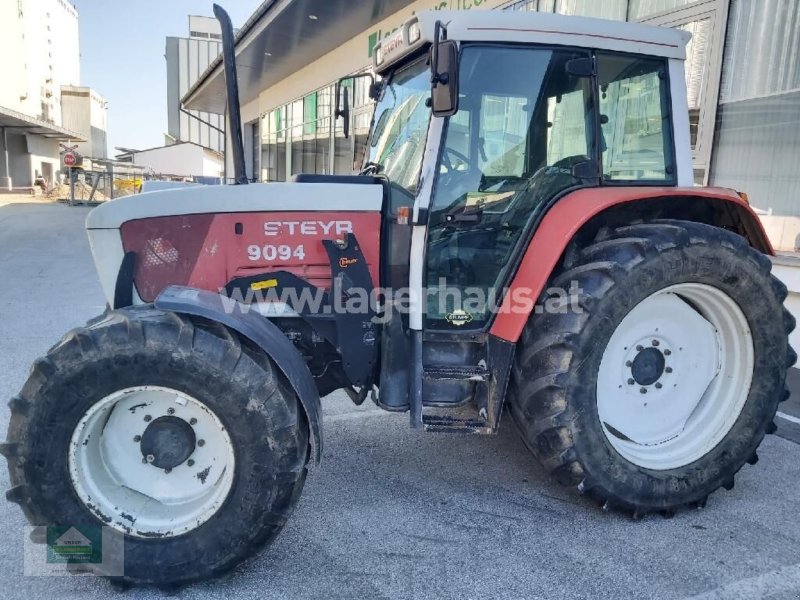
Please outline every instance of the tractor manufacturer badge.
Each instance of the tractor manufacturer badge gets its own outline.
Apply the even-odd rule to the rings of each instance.
[[[357,263],[358,263],[358,259],[354,258],[344,258],[344,257],[339,259],[339,266],[342,268],[346,268]]]
[[[473,316],[470,314],[460,309],[458,309],[446,315],[446,319],[451,325],[460,327],[464,325],[473,321]]]

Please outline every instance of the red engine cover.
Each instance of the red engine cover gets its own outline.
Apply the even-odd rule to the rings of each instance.
[[[319,287],[329,288],[331,275],[328,257],[321,241],[327,239],[340,239],[350,232],[355,234],[368,265],[375,287],[379,281],[380,241],[381,220],[379,212],[259,212],[168,216],[130,221],[122,224],[121,233],[125,252],[135,252],[137,257],[134,281],[139,296],[146,302],[152,302],[164,288],[170,285],[184,285],[217,292],[233,278],[283,270],[288,271]]]

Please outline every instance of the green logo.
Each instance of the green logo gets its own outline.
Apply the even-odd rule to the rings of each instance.
[[[47,528],[47,563],[81,563],[102,564],[102,526],[53,526]]]

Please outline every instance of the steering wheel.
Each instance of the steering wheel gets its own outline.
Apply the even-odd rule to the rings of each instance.
[[[461,171],[467,171],[471,169],[469,157],[454,149],[447,147],[446,146],[442,154],[442,166],[446,168],[446,172],[449,173],[457,172],[458,170],[451,159],[451,155],[459,160],[466,168]]]

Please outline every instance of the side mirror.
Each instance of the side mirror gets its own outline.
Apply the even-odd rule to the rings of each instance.
[[[350,111],[349,88],[347,87],[342,88],[341,84],[343,80],[339,80],[336,85],[335,96],[336,94],[336,99],[335,118],[344,117],[343,125],[344,137],[348,140],[350,132]]]
[[[432,49],[431,67],[432,71],[431,82],[431,103],[433,115],[437,117],[446,117],[454,115],[458,110],[459,93],[458,76],[458,47],[456,42],[452,40],[447,40],[441,22],[436,22],[435,39]]]

